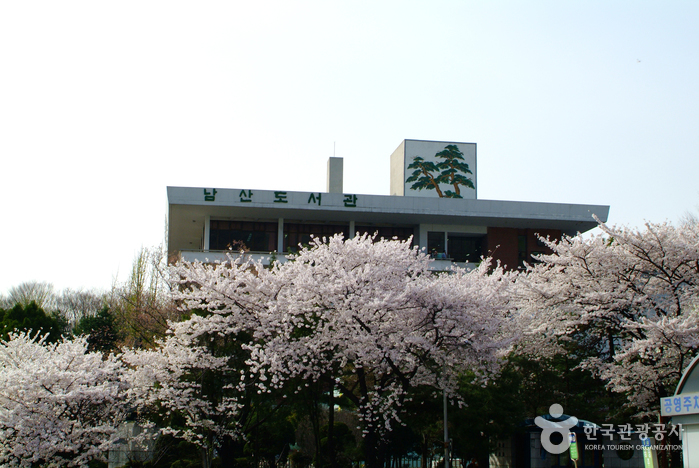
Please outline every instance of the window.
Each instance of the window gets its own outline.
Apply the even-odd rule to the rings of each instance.
[[[331,237],[336,234],[348,232],[348,225],[314,224],[284,223],[284,250],[288,252],[293,251],[295,252],[299,250],[299,244],[306,246],[310,245],[311,241],[311,236],[322,238],[323,237]]]
[[[483,255],[483,236],[476,237],[463,234],[456,234],[448,233],[448,256],[455,262],[460,262],[479,263],[482,255]]]
[[[210,241],[209,246],[211,250],[229,250],[237,251],[242,250],[262,252],[270,252],[276,250],[277,246],[277,222],[249,222],[212,220],[210,223]]]
[[[445,245],[445,232],[428,232],[428,250],[429,254],[436,258],[438,254],[443,254],[446,252]]]
[[[527,251],[527,235],[518,235],[518,266],[522,268],[524,267],[524,263],[528,260]]]

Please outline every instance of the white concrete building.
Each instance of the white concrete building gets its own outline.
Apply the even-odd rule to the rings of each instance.
[[[460,265],[478,262],[482,255],[490,255],[512,268],[520,266],[534,254],[547,251],[536,234],[558,238],[563,234],[572,235],[592,229],[597,225],[593,215],[606,222],[609,206],[485,200],[477,199],[476,160],[476,143],[462,143],[404,140],[391,157],[391,196],[343,193],[342,162],[341,158],[331,158],[328,164],[328,192],[296,192],[280,190],[259,190],[254,187],[227,188],[215,187],[168,187],[168,249],[171,260],[178,258],[215,261],[226,258],[224,253],[244,249],[255,256],[283,258],[283,254],[309,242],[311,236],[329,236],[341,232],[347,237],[366,232],[387,238],[406,239],[413,235],[413,243],[436,256],[435,268],[446,269],[454,262]]]

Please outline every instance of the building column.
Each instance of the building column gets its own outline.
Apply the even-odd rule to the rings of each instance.
[[[278,228],[277,249],[277,253],[279,254],[283,254],[284,246],[284,218],[279,217],[281,218],[278,218]]]
[[[418,239],[417,246],[418,244],[420,250],[425,252],[428,253],[427,250],[427,229],[425,225],[421,224],[420,224],[418,229],[419,229]]]
[[[354,220],[350,220],[349,225],[349,234],[348,239],[351,239],[355,237],[356,233],[355,222]]]
[[[206,215],[205,217],[204,224],[204,235],[203,250],[208,253],[210,246],[210,215]]]

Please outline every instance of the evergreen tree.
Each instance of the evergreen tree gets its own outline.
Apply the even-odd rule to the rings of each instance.
[[[4,340],[8,340],[10,332],[31,332],[33,334],[48,334],[46,342],[57,342],[61,337],[67,325],[64,319],[54,315],[48,315],[33,301],[25,306],[18,303],[13,308],[4,310],[0,308],[0,337]]]
[[[104,307],[96,316],[85,316],[80,320],[74,330],[75,335],[88,335],[87,341],[89,346],[89,351],[94,351],[109,352],[115,350],[118,336],[114,317],[108,308]]]

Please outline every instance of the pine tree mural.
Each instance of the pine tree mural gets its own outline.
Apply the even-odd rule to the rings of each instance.
[[[430,161],[426,161],[422,158],[418,156],[415,156],[412,163],[407,167],[410,169],[416,169],[406,181],[407,183],[412,182],[416,182],[411,186],[411,190],[420,190],[425,189],[437,191],[439,197],[445,197],[432,173],[438,170],[436,165]]]
[[[466,175],[473,174],[465,160],[463,154],[456,145],[448,145],[434,156],[442,160],[436,163],[426,160],[416,155],[407,169],[415,169],[408,179],[405,183],[414,182],[410,190],[436,190],[439,197],[448,198],[462,198],[460,186],[475,189],[472,179]],[[453,186],[454,190],[441,191],[440,184]]]

